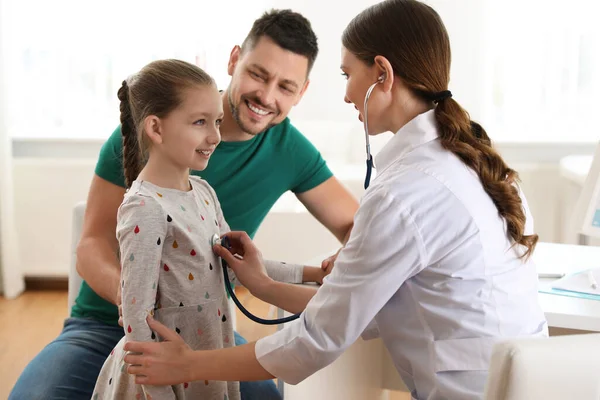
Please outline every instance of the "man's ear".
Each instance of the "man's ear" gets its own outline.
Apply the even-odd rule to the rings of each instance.
[[[297,96],[294,106],[295,106],[299,103],[307,89],[311,80],[307,79],[304,85]]]
[[[162,130],[161,121],[158,117],[154,115],[150,115],[145,118],[142,126],[143,126],[144,133],[149,139],[153,144],[161,144],[163,140],[162,135]]]
[[[237,46],[234,46],[230,54],[230,58],[228,64],[228,72],[229,76],[232,76],[236,66],[241,56],[242,51],[239,45],[235,45]]]

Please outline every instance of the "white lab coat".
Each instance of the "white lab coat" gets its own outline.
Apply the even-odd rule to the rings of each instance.
[[[333,270],[298,320],[287,324],[286,328],[256,343],[256,358],[267,371],[293,385],[331,363],[361,335],[365,338],[379,334],[390,354],[399,373],[415,399],[448,399],[465,400],[482,398],[492,347],[498,341],[509,338],[548,336],[547,323],[538,302],[537,275],[534,264],[518,258],[524,248],[514,246],[507,234],[505,223],[474,172],[465,166],[456,156],[442,148],[438,135],[433,109],[418,116],[398,131],[376,158],[378,175],[362,198],[350,239],[339,255]],[[526,200],[522,197],[527,219],[526,233],[532,232],[533,224]]]

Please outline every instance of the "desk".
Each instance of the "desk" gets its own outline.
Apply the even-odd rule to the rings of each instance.
[[[359,339],[349,350],[333,363],[297,385],[283,384],[285,400],[294,400],[307,399],[382,400],[386,399],[385,389],[405,391],[406,389],[395,369],[381,339],[366,341]],[[600,331],[600,301],[540,293],[539,299],[550,327],[590,331]],[[557,272],[572,273],[588,268],[600,266],[600,247],[539,243],[533,257],[539,272]],[[542,279],[539,284],[551,283],[553,279]],[[279,309],[278,316],[284,316],[284,312]],[[318,264],[313,260],[310,265]]]
[[[550,294],[540,293],[539,300],[550,327],[590,331],[600,331],[600,301],[576,298]],[[537,265],[538,272],[563,272],[568,274],[595,267],[600,267],[600,247],[557,244],[539,243],[534,255],[534,259]],[[547,284],[553,280],[542,279],[539,284]]]

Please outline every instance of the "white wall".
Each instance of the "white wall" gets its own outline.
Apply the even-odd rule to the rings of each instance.
[[[7,115],[6,111],[7,103],[6,91],[0,89],[0,292],[7,298],[13,298],[22,292],[24,286],[19,257],[17,236],[15,232],[14,203],[13,189],[12,148],[11,142],[7,130]],[[6,87],[5,54],[6,45],[8,41],[2,28],[6,20],[4,3],[0,0],[0,88]]]
[[[67,276],[70,257],[72,208],[78,202],[86,199],[88,187],[92,176],[95,159],[17,158],[14,165],[15,187],[15,216],[20,247],[20,254],[23,271],[26,276]]]

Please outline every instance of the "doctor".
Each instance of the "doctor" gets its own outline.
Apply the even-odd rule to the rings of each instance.
[[[228,236],[242,261],[218,245],[214,250],[229,263],[241,282],[257,297],[292,312],[304,311],[300,318],[281,331],[250,344],[223,350],[192,352],[172,330],[150,319],[149,323],[165,341],[161,343],[127,343],[125,349],[142,355],[126,355],[129,373],[137,375],[138,384],[174,384],[194,380],[259,380],[277,377],[293,385],[336,360],[359,337],[378,331],[414,399],[480,399],[483,395],[491,351],[496,342],[514,337],[547,337],[547,324],[537,299],[537,273],[530,258],[538,238],[533,232],[533,222],[523,194],[517,188],[517,173],[508,167],[493,147],[485,131],[461,108],[448,90],[451,57],[448,34],[438,14],[431,7],[414,0],[386,0],[367,9],[354,18],[343,33],[342,70],[347,82],[345,101],[354,104],[362,119],[366,117],[363,103],[368,89],[376,82],[368,104],[369,135],[392,131],[395,135],[375,159],[378,174],[363,197],[349,241],[339,255],[333,271],[318,290],[273,281],[266,275],[260,253],[246,234],[232,231]]]

